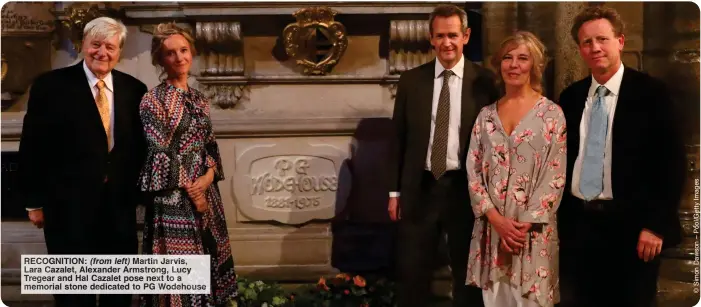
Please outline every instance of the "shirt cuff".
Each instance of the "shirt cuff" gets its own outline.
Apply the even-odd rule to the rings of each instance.
[[[389,192],[389,197],[391,198],[395,197],[399,197],[400,196],[400,192]]]

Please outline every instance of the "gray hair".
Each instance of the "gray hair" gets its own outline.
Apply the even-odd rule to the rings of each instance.
[[[112,18],[106,17],[99,17],[94,19],[87,23],[84,29],[83,34],[83,38],[91,37],[99,39],[106,39],[118,34],[119,40],[119,47],[122,48],[126,39],[127,34],[127,30],[124,24],[121,22]]]

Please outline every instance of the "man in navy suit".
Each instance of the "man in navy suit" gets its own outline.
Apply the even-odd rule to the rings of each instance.
[[[30,91],[27,110],[24,120],[19,152],[22,169],[20,176],[20,196],[28,212],[30,222],[43,229],[48,253],[53,254],[138,254],[135,210],[138,199],[137,178],[144,159],[145,141],[139,115],[139,104],[147,89],[143,83],[131,76],[113,69],[118,62],[128,32],[123,24],[111,18],[101,17],[90,22],[85,26],[82,50],[85,59],[76,65],[47,72],[35,80]],[[96,295],[55,295],[56,307],[68,306],[73,307],[96,306]],[[131,305],[131,295],[110,295],[109,298],[101,295],[100,306],[126,307]]]
[[[656,295],[656,284],[659,271],[659,255],[662,249],[680,244],[681,234],[678,210],[684,178],[684,150],[675,121],[670,95],[663,82],[624,65],[620,59],[625,40],[623,22],[615,9],[600,7],[589,7],[576,17],[571,34],[579,48],[580,54],[591,70],[591,76],[576,82],[562,92],[559,102],[565,114],[568,127],[567,190],[558,214],[561,244],[561,281],[564,305],[568,295],[572,295],[573,306],[650,306]]]

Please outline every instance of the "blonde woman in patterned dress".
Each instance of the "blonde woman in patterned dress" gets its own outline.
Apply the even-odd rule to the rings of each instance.
[[[492,64],[499,70],[497,74],[506,94],[495,103],[484,107],[480,112],[472,131],[467,163],[471,204],[476,217],[468,262],[467,283],[483,288],[483,299],[486,307],[521,307],[552,306],[559,301],[558,270],[558,238],[556,220],[556,212],[560,202],[565,182],[566,152],[566,128],[564,116],[559,106],[542,96],[541,80],[544,67],[544,46],[532,33],[519,32],[504,41]]]
[[[151,53],[153,64],[163,69],[166,79],[143,97],[140,107],[140,113],[148,143],[147,159],[140,178],[140,187],[148,196],[143,245],[144,254],[173,255],[196,255],[209,254],[211,258],[211,280],[212,292],[207,295],[142,295],[140,302],[141,306],[180,306],[187,307],[210,306],[227,306],[237,295],[236,277],[221,198],[217,183],[224,178],[220,156],[209,116],[209,102],[201,92],[188,86],[187,80],[195,51],[192,37],[188,32],[172,23],[158,25],[153,36]]]

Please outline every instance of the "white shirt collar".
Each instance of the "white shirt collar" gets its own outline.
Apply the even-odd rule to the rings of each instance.
[[[99,80],[92,71],[89,70],[85,61],[83,59],[83,68],[90,85],[91,89],[96,87],[96,85]],[[113,80],[111,72],[109,72],[105,77],[103,80],[105,82],[106,86],[106,87],[109,91],[114,92],[113,87]]]
[[[450,70],[457,76],[461,79],[463,78],[464,68],[465,62],[464,55],[460,55],[460,59],[456,65],[452,68]],[[445,69],[437,58],[436,57],[435,62],[434,78],[438,78]]]
[[[622,62],[617,71],[604,85],[613,96],[618,96],[620,89],[621,84],[624,71],[624,66]],[[589,91],[589,96],[594,96],[597,88],[600,85],[592,75],[592,82]]]

